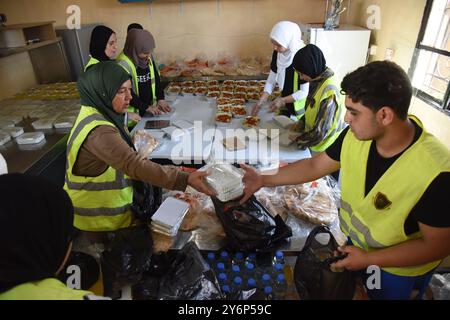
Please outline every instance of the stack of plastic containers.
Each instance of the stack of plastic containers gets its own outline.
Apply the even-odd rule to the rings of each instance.
[[[244,187],[242,180],[243,175],[241,171],[235,167],[229,164],[213,164],[205,167],[206,171],[210,174],[206,177],[206,180],[211,187],[216,191],[217,197],[220,201],[225,202],[232,200],[242,195]]]

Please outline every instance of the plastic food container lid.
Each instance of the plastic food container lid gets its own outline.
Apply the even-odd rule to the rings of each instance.
[[[11,140],[11,137],[9,133],[5,132],[0,132],[0,145],[3,145]]]
[[[45,136],[43,132],[27,132],[29,133],[25,133],[18,137],[17,138],[16,140],[18,144],[36,144],[44,140]]]
[[[206,178],[206,180],[211,187],[216,191],[218,199],[223,202],[229,201],[238,197],[243,194],[244,184],[243,186],[242,180],[243,174],[235,167],[229,164],[216,164],[204,167],[209,174]]]
[[[11,135],[12,138],[15,138],[23,134],[24,132],[23,128],[21,127],[7,127],[0,130],[7,133]]]
[[[34,129],[51,129],[53,126],[53,122],[52,120],[48,120],[42,119],[43,120],[38,120],[33,122],[32,125]]]

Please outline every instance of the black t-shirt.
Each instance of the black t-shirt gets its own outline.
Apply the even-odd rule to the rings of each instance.
[[[295,71],[292,65],[291,65],[285,69],[285,76],[284,85],[281,91],[282,91],[282,97],[285,97],[290,95],[294,93],[295,92],[293,87],[294,81],[294,75]],[[275,73],[277,73],[277,55],[278,55],[277,51],[273,51],[272,59],[271,64],[271,70]],[[288,116],[291,115],[295,115],[295,111],[293,103],[291,103],[286,105],[286,109],[288,110],[288,114],[284,114]],[[299,84],[304,83],[304,81],[299,80]]]
[[[448,195],[448,190],[450,186],[450,172],[442,172],[431,183],[427,189],[411,211],[404,225],[404,230],[407,235],[413,234],[419,230],[418,222],[434,227],[450,227],[450,215],[440,208],[446,208],[450,207],[450,198]],[[388,158],[384,158],[378,154],[375,143],[372,141],[367,164],[365,195],[367,195],[379,179],[389,168],[403,153],[404,151],[394,157]],[[340,161],[341,151],[344,138],[350,128],[347,127],[330,147],[326,150],[326,154],[335,161]],[[415,132],[414,139],[410,146],[416,142],[422,133],[422,129],[413,121],[415,128]]]
[[[139,109],[139,112],[141,116],[145,113],[145,111],[151,104],[153,97],[151,86],[152,85],[150,73],[150,68],[148,67],[144,69],[137,67],[136,69],[138,82],[139,92],[139,97],[134,92],[132,95],[131,105]],[[156,65],[153,61],[153,66],[155,75],[156,95],[156,100],[160,100],[164,99],[164,94],[159,75],[156,68]]]

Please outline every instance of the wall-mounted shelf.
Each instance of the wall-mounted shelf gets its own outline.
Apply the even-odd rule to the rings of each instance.
[[[28,52],[34,71],[37,80],[40,84],[44,83],[63,82],[70,80],[68,63],[61,38],[57,36],[53,25],[54,21],[41,22],[18,24],[13,24],[0,27],[0,58],[4,58],[13,55]]]

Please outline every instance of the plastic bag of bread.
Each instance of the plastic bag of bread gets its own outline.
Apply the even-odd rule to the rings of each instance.
[[[318,180],[294,186],[287,186],[284,193],[284,200],[289,213],[296,217],[318,225],[329,225],[337,218],[338,212],[335,199],[339,199],[339,189],[335,187],[332,187],[335,183],[331,178],[323,178]]]
[[[285,222],[288,215],[284,200],[282,195],[283,195],[286,186],[280,186],[278,187],[265,187],[260,189],[255,195],[258,201],[260,201],[262,205],[266,207],[270,214],[274,217],[278,214]]]
[[[143,130],[137,130],[135,134],[134,135],[134,144],[139,154],[146,158],[154,151],[159,144],[158,140],[150,134],[150,132]]]

